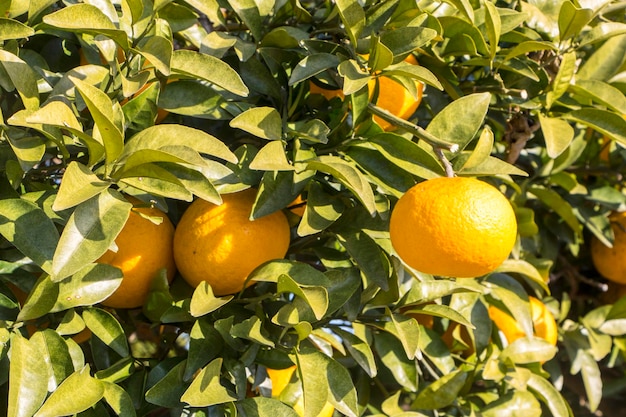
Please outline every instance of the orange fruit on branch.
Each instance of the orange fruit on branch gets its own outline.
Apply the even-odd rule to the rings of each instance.
[[[626,212],[614,212],[609,218],[614,236],[613,248],[607,246],[594,236],[591,242],[591,253],[592,261],[598,272],[607,279],[616,283],[622,284],[626,284]]]
[[[374,79],[370,80],[368,84],[370,100],[373,96],[378,82],[378,96],[375,105],[402,119],[407,120],[413,115],[421,103],[424,89],[424,84],[419,81],[414,81],[417,95],[415,96],[401,84],[395,80],[387,76],[382,75]],[[383,130],[388,131],[395,129],[394,125],[374,114],[373,119]],[[416,58],[411,54],[403,61],[414,65],[418,65]]]
[[[530,307],[530,311],[533,324],[534,335],[544,339],[555,347],[558,337],[558,328],[553,315],[541,301],[534,297],[529,296]],[[525,337],[526,335],[515,319],[509,314],[501,310],[494,306],[490,306],[488,310],[491,319],[499,330],[502,332],[509,344],[520,338]]]
[[[496,269],[510,254],[517,237],[517,222],[513,208],[504,195],[495,187],[477,179],[461,177],[441,177],[422,182],[409,189],[399,200],[393,209],[390,221],[390,236],[392,244],[399,256],[408,266],[424,273],[442,276],[457,277],[474,277],[484,275]]]
[[[114,241],[118,251],[109,250],[99,258],[97,262],[111,265],[119,268],[123,274],[122,282],[115,292],[102,302],[105,306],[116,308],[134,308],[143,305],[149,291],[151,282],[162,268],[166,268],[168,280],[172,280],[176,271],[173,254],[173,245],[174,227],[165,213],[156,208],[146,207],[144,202],[132,197],[127,197],[134,206],[125,225]],[[162,219],[158,225],[149,218]]]
[[[174,240],[174,254],[177,266],[183,278],[194,288],[204,280],[210,284],[215,295],[224,295],[236,293],[243,289],[249,274],[257,267],[267,261],[284,258],[290,243],[290,227],[285,214],[279,211],[251,221],[250,217],[256,194],[255,190],[249,189],[244,191],[222,196],[223,204],[217,205],[198,198],[185,211],[176,229]]]

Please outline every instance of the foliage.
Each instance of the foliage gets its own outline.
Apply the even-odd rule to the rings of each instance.
[[[588,243],[593,235],[610,245],[609,213],[624,207],[623,179],[626,139],[626,27],[623,2],[600,0],[448,0],[443,2],[407,0],[217,0],[64,2],[15,0],[1,3],[0,34],[0,235],[0,402],[11,416],[195,415],[294,416],[292,408],[269,395],[265,369],[298,365],[307,417],[315,416],[328,400],[340,415],[439,416],[572,415],[581,395],[590,413],[625,392],[626,299],[605,301],[606,284],[590,264]],[[147,303],[139,310],[106,309],[99,304],[120,284],[118,269],[93,262],[110,247],[129,214],[121,193],[133,194],[167,211],[175,224],[194,196],[219,203],[221,194],[257,187],[253,219],[285,208],[301,194],[307,200],[303,217],[290,214],[293,238],[287,258],[264,264],[251,275],[257,283],[235,296],[215,297],[207,284],[193,289],[176,277],[170,286],[164,276],[156,276]],[[515,206],[520,235],[511,256],[495,273],[474,279],[443,279],[408,269],[395,254],[387,235],[390,211],[399,197],[416,182],[447,174],[452,169],[457,175],[479,177],[498,186]],[[491,305],[510,311],[527,334],[531,334],[528,294],[543,300],[559,322],[558,350],[531,336],[505,346],[487,315]],[[411,89],[416,79],[426,84],[422,105],[410,121],[398,120],[370,103],[368,81],[385,74]],[[343,89],[345,100],[308,94],[309,82]],[[402,128],[386,133],[371,121],[375,113]],[[411,314],[417,311],[434,316],[432,327],[421,326]],[[72,337],[88,327],[92,338],[79,344]],[[416,54],[420,66],[402,63],[408,54]],[[170,114],[155,126],[158,108]],[[441,337],[453,325],[452,344]]]

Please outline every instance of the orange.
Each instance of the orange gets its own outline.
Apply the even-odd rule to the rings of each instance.
[[[509,255],[516,240],[517,232],[517,224],[514,211],[506,197],[496,188],[486,183],[473,178],[456,177],[452,178],[442,177],[421,182],[409,189],[399,200],[393,209],[390,221],[390,236],[392,245],[400,257],[408,266],[424,273],[442,276],[457,277],[475,277],[489,273],[499,266]]]
[[[194,288],[204,280],[210,284],[215,295],[223,295],[235,293],[242,290],[249,274],[257,267],[267,261],[284,258],[290,243],[290,229],[288,221],[283,212],[279,211],[251,221],[250,217],[256,194],[255,190],[249,189],[238,193],[223,195],[223,204],[217,205],[197,198],[184,213],[176,229],[174,240],[174,254],[176,263],[183,278]]]
[[[533,324],[533,328],[535,336],[542,338],[554,346],[556,345],[558,336],[558,328],[553,315],[541,301],[534,297],[529,297],[531,315]],[[511,315],[491,305],[488,310],[490,318],[503,334],[509,344],[520,338],[527,336],[519,325]]]
[[[614,235],[613,247],[611,248],[605,245],[598,239],[594,236],[591,242],[591,255],[593,263],[599,273],[608,280],[621,284],[626,284],[626,212],[615,212],[609,217]]]
[[[283,392],[294,378],[294,373],[296,369],[296,365],[283,369],[267,369],[268,376],[272,383],[272,397],[276,398]],[[304,407],[302,394],[301,393],[293,406],[294,411],[301,417],[304,416]],[[334,413],[334,407],[328,401],[318,415],[318,417],[331,417]]]
[[[378,96],[375,105],[388,111],[398,117],[407,120],[414,114],[422,100],[424,84],[418,81],[414,81],[417,92],[417,97],[414,97],[403,85],[388,77],[383,75],[371,80],[368,84],[370,99],[373,95],[376,87],[376,83],[378,83]],[[389,131],[395,129],[395,126],[379,117],[374,114],[373,119],[384,131]],[[418,65],[417,60],[413,55],[409,55],[404,61],[413,65]]]
[[[343,100],[345,96],[342,89],[327,89],[319,86],[312,81],[309,81],[309,90],[310,94],[319,94],[325,97],[329,101],[334,98],[337,97]]]
[[[117,252],[109,250],[97,260],[97,262],[111,265],[120,269],[123,274],[122,282],[115,292],[102,302],[105,306],[116,308],[133,308],[141,306],[144,302],[149,291],[151,282],[162,268],[167,269],[167,277],[171,281],[176,271],[172,250],[173,246],[174,227],[167,215],[157,208],[147,207],[140,200],[131,197],[127,198],[134,206],[127,221],[122,230],[116,238]],[[161,223],[157,224],[143,216],[159,219]]]

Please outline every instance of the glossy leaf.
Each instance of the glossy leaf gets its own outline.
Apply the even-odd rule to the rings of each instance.
[[[91,308],[83,312],[82,317],[85,323],[95,336],[99,338],[103,342],[110,348],[122,357],[129,356],[129,346],[124,332],[121,325],[112,314],[104,310],[97,308]]]
[[[222,61],[214,57],[197,52],[185,50],[177,50],[173,52],[171,63],[171,68],[172,72],[190,76],[210,82],[232,93],[244,97],[248,95],[249,91],[248,87],[244,84],[240,76],[232,68]]]
[[[24,61],[15,55],[5,50],[0,49],[0,67],[2,67],[7,75],[11,83],[17,91],[21,99],[24,106],[27,110],[36,110],[39,106],[40,102],[37,84],[37,79],[39,78],[32,68]]]
[[[3,41],[11,39],[19,39],[28,37],[33,35],[35,32],[32,28],[16,20],[2,17],[4,18],[0,18],[0,41]]]
[[[573,417],[572,411],[567,403],[554,386],[550,382],[538,375],[531,373],[528,382],[528,387],[538,398],[544,402],[550,411],[551,415],[555,417]]]
[[[75,206],[97,195],[105,189],[109,187],[109,183],[101,179],[87,167],[76,161],[72,161],[67,167],[52,208],[56,211],[64,210]]]
[[[52,272],[53,256],[60,236],[55,226],[42,209],[35,204],[21,199],[5,199],[0,201],[0,232],[2,236],[18,248],[22,253],[30,258],[46,272]]]
[[[434,409],[438,409],[446,406],[452,403],[457,397],[460,391],[463,387],[468,376],[467,373],[460,369],[443,376],[429,385],[419,393],[413,403],[414,408],[427,410]]]
[[[478,131],[483,125],[491,97],[489,93],[478,93],[462,97],[452,102],[436,115],[428,126],[426,130],[435,136],[441,138],[445,138],[446,141],[458,145],[461,150],[473,139]]]
[[[181,397],[181,401],[195,407],[203,407],[235,401],[236,397],[229,393],[225,387],[220,383],[220,379],[222,364],[222,359],[218,358],[209,363],[195,378],[189,387]]]
[[[562,119],[558,118],[550,118],[539,115],[539,120],[541,125],[541,129],[546,143],[547,154],[552,158],[558,157],[563,151],[569,147],[574,137],[574,130],[569,123]]]
[[[52,267],[52,281],[59,281],[81,270],[88,264],[98,259],[108,249],[123,227],[129,215],[132,204],[125,200],[116,193],[106,190],[98,195],[80,204],[71,216],[60,238],[54,256]]]
[[[29,417],[33,415],[43,403],[47,395],[48,389],[48,368],[46,365],[46,357],[39,351],[35,342],[31,342],[15,332],[11,340],[11,357],[9,373],[9,383],[7,417]]]
[[[232,127],[241,129],[258,137],[271,140],[280,140],[282,137],[282,121],[279,113],[274,108],[268,107],[254,107],[240,114],[231,120],[230,125]]]
[[[95,5],[87,4],[76,4],[66,7],[43,17],[43,22],[49,25],[67,31],[96,35],[101,34],[109,37],[124,49],[128,49],[128,38],[124,31],[117,29],[115,25],[103,11]]]

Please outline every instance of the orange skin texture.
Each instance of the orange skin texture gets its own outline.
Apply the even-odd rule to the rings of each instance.
[[[134,308],[143,305],[149,291],[151,282],[161,268],[166,268],[168,280],[172,280],[176,272],[173,254],[173,245],[174,227],[167,215],[157,208],[145,207],[145,203],[133,198],[127,198],[134,206],[125,225],[115,241],[118,248],[117,253],[109,250],[97,260],[97,262],[112,265],[122,270],[124,276],[120,285],[112,295],[102,302],[103,305],[114,308]],[[139,213],[156,218],[161,218],[162,222],[158,225],[146,218],[142,217]]]
[[[529,297],[531,315],[533,323],[533,328],[535,336],[542,338],[555,347],[558,339],[558,328],[554,317],[551,313],[541,301],[534,297]],[[507,313],[491,305],[488,310],[490,318],[498,328],[504,335],[509,344],[520,338],[525,337],[526,335],[514,318]]]
[[[496,188],[486,183],[473,178],[456,177],[452,178],[441,177],[422,182],[409,189],[399,200],[393,210],[390,221],[390,236],[393,247],[403,261],[413,269],[433,275],[463,278],[481,276],[493,271],[509,256],[517,237],[517,223],[513,208],[504,195]]]
[[[376,103],[377,106],[386,110],[398,117],[407,120],[415,113],[421,102],[423,94],[424,84],[418,81],[415,82],[417,93],[417,97],[415,97],[399,83],[388,77],[384,76],[380,76],[375,79],[370,80],[368,84],[370,99],[374,93],[378,81],[378,95]],[[388,131],[395,130],[395,126],[375,115],[374,114],[373,119],[383,130]],[[413,55],[409,55],[404,61],[414,65],[419,64]]]
[[[615,212],[609,217],[614,235],[614,240],[612,249],[606,246],[598,239],[594,236],[591,242],[591,255],[593,263],[599,273],[604,277],[609,280],[619,284],[626,284],[626,212]]]
[[[268,368],[267,371],[268,376],[272,382],[272,397],[275,398],[279,396],[286,389],[290,382],[296,369],[296,365],[283,369],[272,369]],[[331,417],[334,413],[334,408],[328,401],[318,415],[318,417]],[[303,398],[301,395],[293,406],[294,411],[301,417],[304,417],[304,411]]]
[[[176,229],[174,240],[174,255],[180,273],[189,284],[195,287],[205,280],[210,284],[215,295],[225,295],[239,292],[244,288],[248,276],[254,269],[267,261],[285,258],[290,242],[290,228],[286,216],[280,211],[264,216],[253,221],[249,219],[256,194],[255,190],[249,189],[244,191],[222,196],[223,203],[218,205],[199,199],[195,200],[184,213]]]

